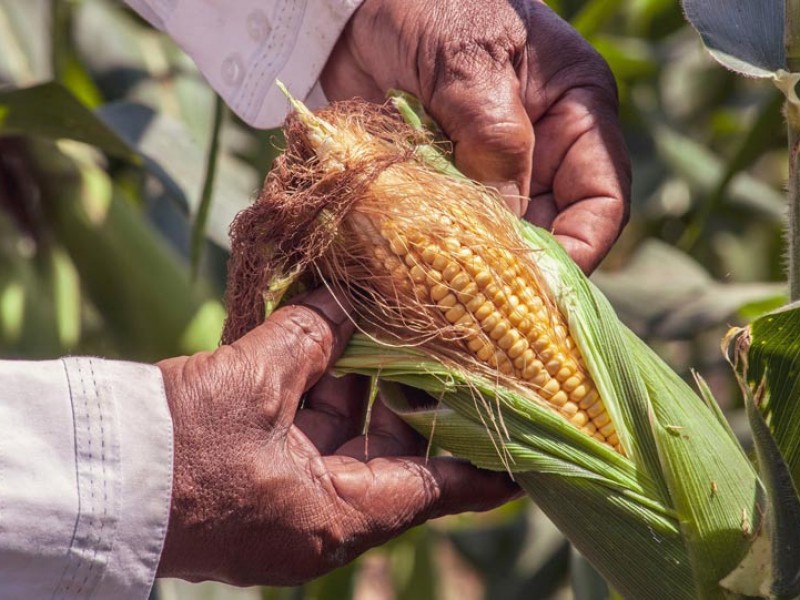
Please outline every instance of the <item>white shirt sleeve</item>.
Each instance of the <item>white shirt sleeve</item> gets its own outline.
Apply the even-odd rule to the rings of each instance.
[[[265,128],[279,126],[288,110],[288,103],[274,83],[279,78],[294,95],[314,107],[328,103],[317,80],[335,43],[350,17],[363,0],[124,0],[157,28],[166,32],[194,61],[207,80],[238,116],[253,126]]]
[[[160,372],[157,367],[89,358],[73,358],[43,362],[0,361],[0,598],[47,599],[146,599],[152,586],[168,522],[172,482],[172,426]]]

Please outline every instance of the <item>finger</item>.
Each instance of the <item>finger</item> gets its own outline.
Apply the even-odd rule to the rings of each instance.
[[[487,56],[485,63],[474,63],[468,68],[458,64],[450,65],[446,63],[438,70],[440,74],[427,106],[432,116],[440,125],[453,143],[456,166],[468,176],[495,187],[503,194],[511,210],[519,217],[525,213],[530,186],[531,166],[534,143],[533,129],[523,104],[518,76],[513,67],[511,56],[506,56],[501,63],[495,63]]]
[[[385,101],[385,93],[366,70],[361,66],[363,63],[353,46],[353,23],[350,22],[335,44],[321,73],[319,79],[326,98],[331,101],[344,100],[359,97],[372,102],[381,103]]]
[[[615,81],[606,63],[577,32],[544,5],[535,4],[529,17],[536,22],[537,34],[530,42],[528,74],[531,82],[526,86],[525,105],[538,137],[533,160],[531,187],[531,202],[525,217],[553,231],[584,272],[591,272],[607,253],[627,220],[631,184],[629,159],[617,117],[617,98]]]
[[[331,453],[348,440],[358,435],[361,431],[366,405],[366,398],[369,388],[369,379],[358,375],[348,375],[338,378],[331,375],[323,375],[319,382],[309,391],[302,410],[297,413],[294,423],[309,439],[322,455]]]
[[[264,323],[231,345],[251,362],[253,371],[266,372],[263,393],[265,406],[275,425],[288,427],[293,421],[301,396],[316,383],[334,360],[341,354],[354,330],[354,325],[347,312],[348,307],[323,287],[307,295],[300,304],[281,308],[268,318]]]
[[[477,469],[465,461],[449,458],[381,458],[362,463],[338,457],[327,457],[326,461],[332,484],[338,496],[352,508],[357,516],[349,525],[353,530],[352,535],[361,541],[361,551],[373,545],[380,544],[410,528],[432,518],[469,511],[484,511],[498,506],[520,495],[520,491],[507,474]]]
[[[423,456],[429,446],[427,440],[406,423],[386,406],[379,398],[374,404],[370,417],[369,429],[366,435],[361,435],[350,440],[344,444],[336,451],[336,455],[347,456],[361,461],[365,461],[379,457],[402,456]]]
[[[630,169],[626,151],[613,109],[603,103],[593,89],[575,89],[567,93],[536,125],[539,138],[549,140],[534,168],[532,188],[534,199],[525,216],[546,226],[544,213],[551,207],[538,198],[540,190],[552,188],[552,206],[556,213],[548,227],[560,240],[573,258],[586,273],[591,272],[608,252],[621,231],[627,219],[630,193]]]

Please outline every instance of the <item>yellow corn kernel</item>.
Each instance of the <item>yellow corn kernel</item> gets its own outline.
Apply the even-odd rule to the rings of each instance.
[[[440,309],[449,309],[457,305],[457,299],[455,295],[449,292],[445,297],[438,301],[437,303]]]
[[[398,287],[414,284],[428,287],[427,296],[436,306],[447,324],[458,328],[464,348],[485,365],[521,382],[583,432],[621,451],[618,435],[592,381],[587,373],[581,356],[558,309],[541,296],[536,279],[504,248],[476,247],[454,235],[434,243],[429,235],[417,233],[412,244],[398,226],[381,231],[386,243],[374,254],[390,271]],[[458,230],[458,224],[450,224],[449,230]]]

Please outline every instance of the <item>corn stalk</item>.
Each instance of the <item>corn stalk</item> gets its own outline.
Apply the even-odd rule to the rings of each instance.
[[[800,108],[794,88],[787,95],[784,110],[787,124],[789,157],[788,224],[787,233],[788,254],[787,265],[791,301],[800,300],[800,184],[798,180],[800,165]],[[789,73],[800,73],[800,0],[785,0],[784,44],[786,49],[786,65]],[[796,85],[796,81],[792,79],[792,86]]]

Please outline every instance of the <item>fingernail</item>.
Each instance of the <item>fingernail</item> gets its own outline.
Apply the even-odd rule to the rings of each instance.
[[[502,182],[493,182],[488,184],[498,190],[505,199],[508,206],[513,213],[518,217],[522,217],[526,211],[528,203],[527,199],[521,196],[520,189],[516,182],[512,181],[506,181]]]

